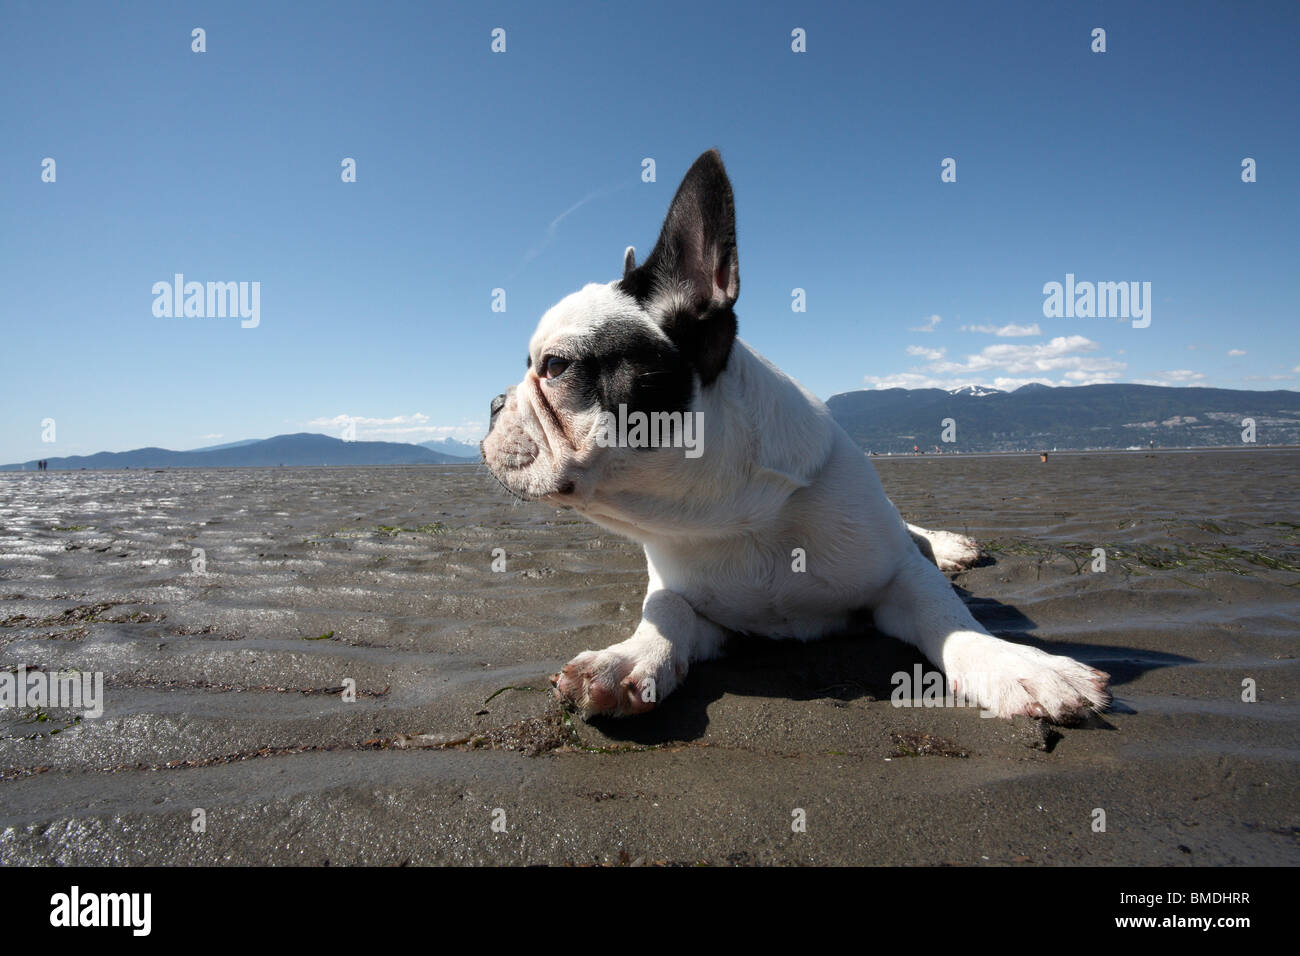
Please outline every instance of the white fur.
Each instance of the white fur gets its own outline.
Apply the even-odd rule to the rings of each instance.
[[[602,651],[588,651],[571,661],[556,679],[559,694],[589,714],[643,712],[673,691],[694,661],[717,656],[728,631],[807,640],[841,630],[856,610],[871,608],[879,630],[913,644],[947,674],[950,684],[999,716],[1025,714],[1065,721],[1106,705],[1105,676],[1074,661],[994,638],[976,622],[940,570],[966,567],[976,559],[979,548],[967,537],[908,526],[888,499],[872,464],[815,397],[737,338],[724,371],[709,388],[697,388],[693,409],[703,413],[703,455],[689,460],[677,449],[598,449],[580,438],[562,455],[542,442],[524,490],[577,509],[595,522],[643,543],[650,578],[641,623],[629,639]],[[596,330],[609,321],[653,323],[653,318],[612,284],[586,286],[546,314],[532,340],[534,358],[551,343]],[[535,402],[509,400],[503,414],[507,429],[537,418]],[[484,457],[505,484],[510,481],[489,434]],[[791,569],[796,547],[806,553],[806,572]],[[526,379],[512,392],[536,395],[541,386]],[[573,422],[590,421],[589,410],[573,409]],[[572,482],[570,495],[544,494]]]

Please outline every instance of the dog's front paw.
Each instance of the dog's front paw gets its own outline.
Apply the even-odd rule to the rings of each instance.
[[[624,716],[643,713],[652,709],[675,685],[677,676],[673,667],[656,648],[648,648],[627,642],[598,651],[587,651],[574,658],[551,680],[561,701],[574,707],[585,720],[596,715]]]
[[[953,693],[975,703],[1002,718],[1023,715],[1051,720],[1056,723],[1075,723],[1090,712],[1104,710],[1111,702],[1107,689],[1109,675],[1064,656],[1051,655],[1036,648],[1015,644],[987,635],[969,632],[951,637],[944,653],[945,670]]]

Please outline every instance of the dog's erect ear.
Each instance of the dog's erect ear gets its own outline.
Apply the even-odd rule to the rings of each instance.
[[[625,251],[624,258],[624,279],[636,269],[635,255],[635,248],[632,246],[628,246]]]
[[[738,297],[739,281],[735,231],[734,201],[731,186],[719,154],[713,149],[699,157],[686,174],[672,202],[658,240],[643,268],[652,268],[659,278],[676,280],[688,289],[697,306],[703,304],[732,306]]]
[[[687,172],[671,204],[656,245],[642,267],[628,269],[634,258],[625,254],[625,274],[620,286],[652,313],[671,338],[695,366],[705,386],[712,382],[725,366],[737,330],[733,307],[739,292],[739,280],[733,192],[718,151],[712,149],[699,157]]]

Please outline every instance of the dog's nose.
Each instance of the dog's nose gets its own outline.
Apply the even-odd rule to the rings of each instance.
[[[496,417],[505,405],[506,397],[504,394],[500,394],[493,398],[490,404],[490,420],[489,431]]]

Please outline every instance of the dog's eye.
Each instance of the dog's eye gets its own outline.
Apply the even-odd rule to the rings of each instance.
[[[542,363],[542,377],[549,379],[553,379],[562,375],[569,365],[569,360],[554,356],[548,356],[543,358]]]

